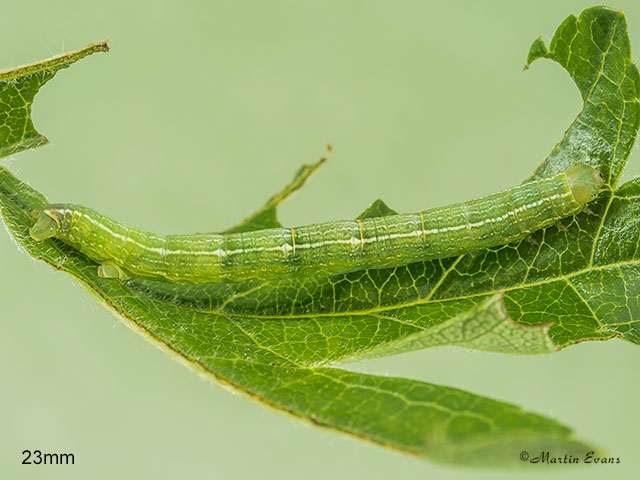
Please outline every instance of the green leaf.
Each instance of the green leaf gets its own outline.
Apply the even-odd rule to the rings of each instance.
[[[60,70],[87,56],[97,52],[105,52],[109,50],[107,40],[87,46],[82,49],[55,57],[43,62],[21,67],[0,73],[0,158],[28,149],[47,144],[48,140],[34,128],[31,118],[31,106],[35,96],[43,85],[49,81]]]
[[[307,180],[326,162],[331,151],[331,146],[327,144],[327,155],[322,157],[316,162],[310,165],[303,165],[295,175],[293,180],[282,190],[267,201],[263,207],[242,222],[238,225],[227,230],[223,233],[236,233],[278,227],[282,226],[277,219],[277,207],[286,199],[298,190],[303,187]]]
[[[635,140],[640,119],[638,99],[640,92],[640,80],[638,70],[632,61],[625,17],[622,12],[604,7],[596,7],[584,10],[579,17],[569,16],[556,31],[547,50],[540,38],[532,44],[525,69],[538,58],[548,58],[560,64],[570,75],[578,87],[584,102],[584,108],[548,157],[536,171],[535,176],[544,177],[563,170],[578,162],[599,165],[611,187],[615,187]]]
[[[185,361],[194,371],[231,386],[267,404],[317,424],[337,429],[397,449],[432,458],[438,461],[490,466],[520,464],[519,453],[522,449],[555,451],[578,456],[592,448],[573,439],[570,430],[547,418],[524,411],[518,407],[450,388],[406,379],[360,374],[329,367],[328,362],[319,360],[315,352],[330,354],[340,342],[358,341],[357,334],[363,325],[346,317],[328,325],[315,321],[315,331],[310,331],[311,321],[281,318],[268,320],[257,317],[208,313],[175,305],[137,294],[126,284],[97,277],[96,263],[57,241],[34,242],[29,235],[30,211],[47,204],[44,197],[14,177],[5,169],[0,168],[0,195],[3,218],[14,239],[32,256],[71,274],[126,323],[171,354]]]
[[[124,321],[198,372],[227,384],[271,406],[308,420],[404,451],[450,463],[494,466],[518,464],[521,449],[582,455],[589,447],[574,440],[569,428],[511,405],[442,386],[412,380],[361,374],[335,368],[338,363],[439,345],[458,345],[474,349],[514,353],[551,352],[580,341],[618,337],[640,344],[640,283],[638,279],[640,235],[635,219],[640,208],[640,182],[634,180],[616,189],[617,181],[636,137],[639,120],[639,73],[631,61],[624,14],[600,6],[568,18],[557,31],[548,50],[540,40],[534,42],[528,61],[547,56],[568,70],[584,96],[584,109],[535,175],[543,176],[580,162],[600,165],[610,188],[584,213],[564,221],[562,227],[536,232],[529,240],[459,257],[325,278],[292,278],[260,284],[178,286],[167,282],[135,279],[125,282],[98,278],[97,263],[58,241],[34,242],[28,234],[31,211],[47,202],[42,195],[0,168],[0,202],[3,218],[11,235],[30,255],[72,275]],[[276,206],[309,176],[302,171],[294,182],[233,231],[277,226]],[[364,213],[389,213],[381,201]]]
[[[380,199],[377,199],[358,216],[357,219],[362,219],[375,217],[379,217],[396,214],[396,212],[385,204],[385,202]]]

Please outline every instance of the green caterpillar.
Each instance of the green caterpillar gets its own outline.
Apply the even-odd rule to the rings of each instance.
[[[67,204],[53,204],[33,213],[36,222],[29,232],[36,242],[53,236],[101,263],[98,272],[104,278],[128,279],[133,277],[158,278],[181,284],[267,280],[295,274],[313,274],[330,275],[372,268],[392,267],[435,258],[444,258],[519,240],[534,231],[553,224],[563,218],[580,212],[585,204],[595,198],[603,181],[598,171],[589,166],[580,164],[553,176],[523,184],[504,191],[471,201],[409,214],[397,214],[352,221],[337,221],[293,228],[273,228],[242,233],[179,235],[164,236],[129,227],[83,206]]]

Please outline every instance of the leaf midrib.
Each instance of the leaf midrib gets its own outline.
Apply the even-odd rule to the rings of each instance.
[[[562,276],[557,276],[552,279],[548,279],[532,282],[526,284],[522,283],[501,289],[475,293],[463,296],[457,296],[427,301],[422,299],[397,305],[378,307],[365,310],[351,310],[343,312],[320,312],[308,314],[274,315],[221,311],[217,309],[204,309],[180,304],[178,308],[205,314],[215,314],[223,317],[238,316],[245,318],[268,319],[283,319],[296,318],[300,319],[321,317],[374,315],[407,307],[427,304],[431,302],[443,303],[481,297],[503,293],[528,287],[534,287],[560,281],[567,281],[576,276],[594,271],[602,271],[611,268],[617,268],[636,264],[640,264],[640,258],[584,268]],[[175,306],[175,304],[163,299],[152,297],[155,302]],[[408,324],[416,326],[413,322]],[[394,318],[386,316],[383,318]]]

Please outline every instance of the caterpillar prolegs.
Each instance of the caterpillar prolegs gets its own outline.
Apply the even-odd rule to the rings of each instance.
[[[37,223],[29,231],[36,241],[54,237],[101,263],[99,273],[102,277],[126,279],[132,277],[159,278],[186,284],[272,279],[288,275],[311,273],[329,275],[374,268],[392,267],[435,258],[444,258],[519,240],[532,232],[553,224],[563,218],[580,212],[585,204],[595,198],[603,181],[598,171],[589,166],[579,164],[556,175],[527,183],[479,199],[409,214],[397,214],[351,221],[337,221],[292,228],[274,228],[240,233],[179,235],[161,235],[130,227],[83,206],[68,204],[53,204],[33,213]]]

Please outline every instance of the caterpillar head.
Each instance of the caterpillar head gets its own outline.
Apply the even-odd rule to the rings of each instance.
[[[604,181],[604,179],[598,170],[590,166],[582,164],[578,164],[566,170],[566,175],[570,185],[571,190],[575,200],[581,204],[585,204],[595,199]]]
[[[46,209],[33,212],[32,216],[36,219],[36,223],[32,226],[29,232],[32,238],[37,241],[41,241],[48,238],[56,236],[60,229],[60,223],[57,217],[51,212]]]

